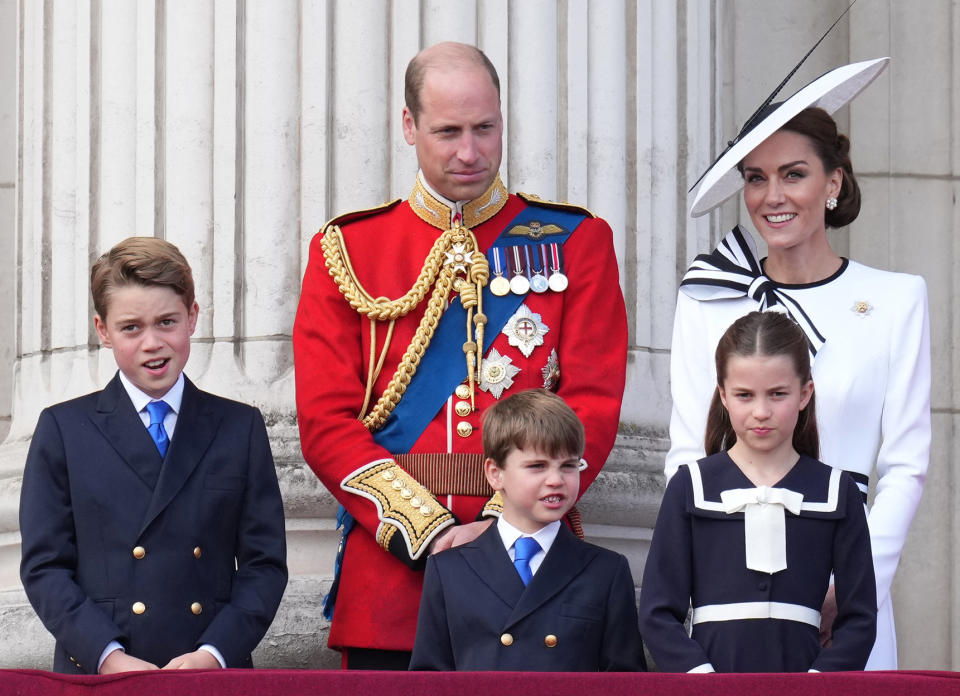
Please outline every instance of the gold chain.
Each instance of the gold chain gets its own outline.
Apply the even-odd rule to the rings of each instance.
[[[477,352],[470,325],[471,318],[477,326],[477,333],[482,345],[484,316],[478,300],[490,274],[486,257],[478,250],[475,237],[470,230],[459,225],[445,231],[434,243],[412,288],[399,299],[394,300],[384,297],[375,298],[366,291],[356,277],[341,231],[336,225],[328,228],[322,241],[326,266],[350,306],[373,321],[393,321],[408,314],[422,302],[429,287],[434,287],[424,314],[412,339],[386,389],[369,413],[361,416],[365,427],[372,431],[379,430],[396,407],[415,373],[435,331],[458,273],[464,273],[463,268],[468,268],[461,284],[461,293],[471,297],[463,299],[464,306],[469,300],[467,338],[464,346],[472,392]],[[450,257],[459,252],[470,261],[460,264]],[[368,377],[366,404],[374,385]],[[479,312],[473,317],[473,307]],[[467,350],[472,343],[473,350]]]

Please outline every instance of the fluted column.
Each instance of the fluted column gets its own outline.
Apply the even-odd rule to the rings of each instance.
[[[319,616],[319,599],[329,585],[337,536],[334,527],[335,501],[302,462],[296,428],[290,335],[310,239],[329,217],[408,194],[417,168],[414,150],[404,142],[400,125],[405,64],[420,48],[445,39],[480,45],[499,69],[505,123],[504,180],[508,187],[585,205],[612,223],[630,322],[629,374],[618,447],[582,505],[590,537],[628,554],[638,581],[657,505],[668,408],[667,362],[677,270],[695,233],[684,223],[682,178],[689,173],[685,151],[709,138],[710,94],[690,87],[683,74],[696,73],[701,85],[713,80],[713,10],[702,3],[645,1],[373,0],[77,0],[73,2],[17,0],[19,72],[17,201],[16,350],[11,438],[0,448],[0,623],[0,666],[45,666],[50,640],[25,603],[15,572],[19,553],[16,504],[26,446],[41,407],[103,386],[116,370],[111,352],[99,349],[91,323],[88,278],[90,262],[117,241],[132,234],[163,236],[181,247],[193,266],[201,311],[187,374],[204,389],[259,405],[266,417],[285,501],[291,580],[277,621],[255,657],[262,666],[336,666],[337,656],[324,649],[327,625]]]

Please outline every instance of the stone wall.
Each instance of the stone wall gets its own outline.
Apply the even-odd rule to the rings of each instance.
[[[103,386],[115,369],[111,354],[97,348],[87,287],[90,260],[129,234],[161,235],[180,246],[194,266],[201,314],[188,373],[202,388],[257,404],[266,415],[286,505],[291,581],[279,616],[256,656],[263,666],[335,667],[318,606],[333,567],[335,502],[301,461],[295,421],[290,334],[308,242],[326,218],[407,194],[417,166],[400,130],[403,69],[418,48],[447,38],[478,44],[499,69],[506,120],[503,177],[509,188],[588,205],[612,224],[630,324],[628,383],[615,453],[581,504],[588,536],[628,555],[638,583],[662,489],[662,464],[670,406],[668,364],[674,300],[680,275],[694,254],[708,250],[732,223],[747,218],[736,200],[696,222],[685,217],[685,193],[753,109],[846,5],[839,0],[798,3],[781,0],[393,0],[0,0],[0,260],[0,326],[0,427],[10,413],[10,432],[0,454],[0,666],[47,666],[51,643],[19,589],[17,499],[27,441],[41,407]],[[954,243],[958,150],[958,14],[951,0],[929,0],[920,13],[907,3],[860,2],[786,87],[787,94],[836,64],[886,54],[894,59],[886,74],[839,117],[852,136],[866,202],[860,221],[832,237],[837,249],[869,264],[926,275],[933,307],[935,444],[930,483],[895,586],[903,667],[960,666],[960,643],[954,644],[955,496],[951,464],[958,453],[957,251]]]

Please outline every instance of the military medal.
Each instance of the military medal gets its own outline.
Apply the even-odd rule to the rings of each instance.
[[[558,355],[555,347],[551,351],[546,363],[542,369],[541,373],[544,379],[543,388],[549,391],[554,391],[558,385],[560,377],[560,368]]]
[[[548,281],[550,289],[556,292],[562,292],[567,289],[569,282],[567,277],[563,272],[563,256],[562,247],[556,243],[550,243],[551,258],[550,273]]]
[[[444,252],[446,258],[445,265],[452,266],[455,272],[459,272],[466,273],[466,267],[473,263],[473,251],[466,250],[466,244],[462,243],[454,243],[450,252]]]
[[[527,262],[527,266],[532,270],[533,274],[530,280],[530,286],[532,291],[536,293],[544,293],[548,288],[548,281],[544,274],[545,267],[542,263],[540,256],[535,248],[533,255],[533,261],[531,264],[530,246],[524,246]]]
[[[510,281],[510,290],[515,294],[520,295],[524,295],[528,293],[530,289],[530,283],[526,276],[524,267],[521,260],[519,247],[515,246],[510,248],[512,252],[513,266],[512,268],[513,276]]]
[[[520,372],[520,368],[512,365],[512,361],[509,357],[501,355],[495,348],[491,348],[490,353],[483,359],[479,388],[493,395],[495,399],[500,399],[504,391],[513,385],[513,378]]]
[[[510,281],[504,277],[505,255],[505,249],[494,247],[489,250],[493,265],[495,277],[490,282],[489,287],[491,292],[497,296],[506,296],[510,291]]]
[[[544,336],[550,329],[542,322],[540,314],[533,313],[525,304],[521,304],[502,330],[503,334],[508,337],[509,344],[519,349],[525,357],[529,357],[535,347],[544,344]]]

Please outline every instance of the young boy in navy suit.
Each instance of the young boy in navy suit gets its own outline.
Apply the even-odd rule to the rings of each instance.
[[[182,374],[198,315],[190,266],[175,246],[157,238],[133,237],[118,244],[94,264],[91,275],[95,328],[103,345],[112,350],[120,371],[102,391],[52,406],[41,413],[25,464],[20,509],[22,544],[21,579],[31,604],[56,640],[54,668],[58,672],[103,674],[146,669],[251,667],[251,653],[273,620],[287,581],[284,517],[276,473],[262,416],[257,409],[200,391]]]
[[[501,517],[474,541],[428,558],[410,670],[637,671],[645,668],[637,617],[634,585],[626,557],[578,539],[561,521],[577,499],[585,430],[577,417],[559,396],[541,389],[519,392],[488,409],[483,420],[484,468],[489,484],[502,498]]]

